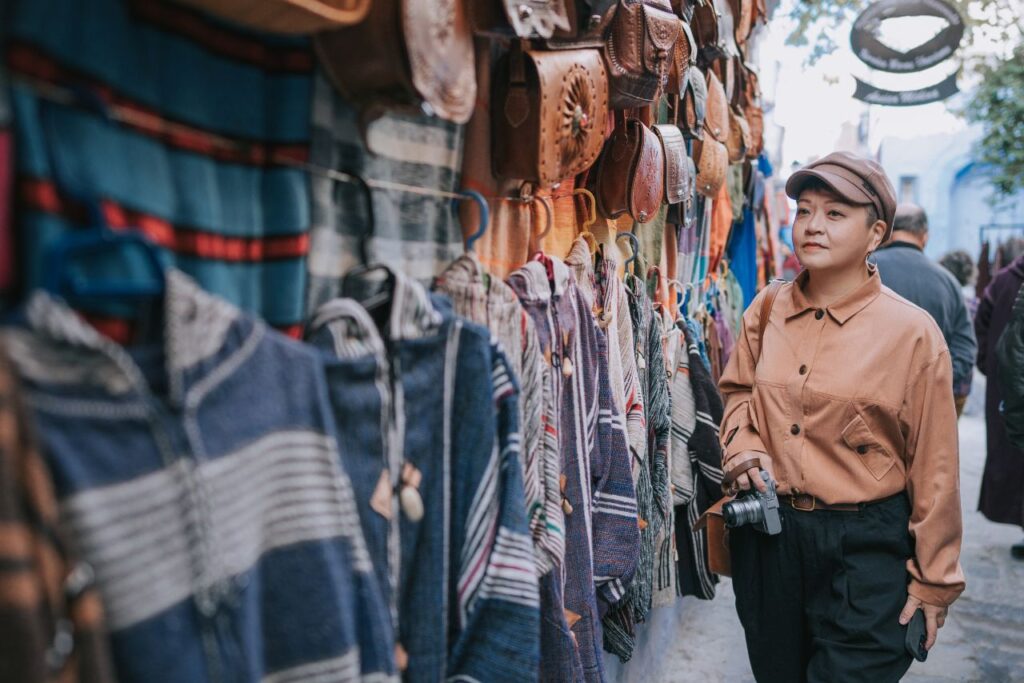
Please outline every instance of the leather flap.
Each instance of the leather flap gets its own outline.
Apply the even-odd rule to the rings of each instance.
[[[664,154],[657,135],[648,127],[637,121],[640,129],[641,142],[629,178],[630,213],[634,220],[640,223],[650,222],[657,214],[664,198]]]
[[[646,34],[646,39],[644,47],[644,65],[648,71],[656,73],[663,68],[662,64],[666,64],[681,30],[679,19],[672,12],[667,0],[648,0],[643,5],[643,17]],[[655,7],[655,2],[663,6],[663,8]]]
[[[596,161],[603,147],[608,111],[608,91],[607,76],[600,53],[595,48],[563,51],[527,51],[527,55],[537,73],[540,91],[539,95],[541,130],[530,133],[539,137],[540,183],[549,185],[582,173]]]
[[[682,133],[677,126],[669,124],[658,124],[653,127],[662,144],[665,163],[664,201],[668,204],[675,204],[684,200],[686,196],[687,184],[687,169],[685,164],[686,150],[685,141]]]
[[[696,520],[692,526],[693,531],[697,531],[706,527],[708,522],[708,517],[724,517],[723,508],[725,504],[735,499],[735,496],[727,496],[720,499],[710,507]]]
[[[728,100],[722,83],[713,71],[709,70],[707,74],[707,110],[705,122],[705,127],[717,141],[725,143],[729,136],[729,109]]]
[[[706,117],[707,89],[704,76],[699,69],[695,68],[691,70],[685,92],[683,103],[683,131],[686,136],[692,139],[701,139],[703,135],[704,122]]]
[[[728,164],[728,153],[724,145],[708,135],[703,141],[694,141],[694,153],[698,169],[697,176],[697,192],[711,198],[715,198],[725,181]]]
[[[684,21],[681,26],[682,34],[679,38],[679,40],[686,40],[689,46],[689,62],[691,67],[696,65],[697,61],[698,46],[692,30],[689,24]]]

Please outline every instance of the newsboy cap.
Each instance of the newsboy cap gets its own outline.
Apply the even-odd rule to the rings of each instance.
[[[887,227],[884,241],[888,240],[892,234],[897,202],[894,188],[881,165],[870,159],[839,150],[810,163],[792,174],[786,182],[786,193],[790,198],[797,199],[807,182],[813,178],[820,180],[845,201],[855,205],[872,205]]]

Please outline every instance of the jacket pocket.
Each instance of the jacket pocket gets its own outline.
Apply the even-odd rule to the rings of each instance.
[[[872,432],[862,417],[858,414],[851,421],[842,432],[842,440],[854,453],[877,480],[881,480],[895,464],[894,456]]]

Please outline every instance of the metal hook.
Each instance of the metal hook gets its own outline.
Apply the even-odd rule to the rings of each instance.
[[[453,211],[457,206],[458,202],[466,200],[471,200],[477,203],[479,210],[479,222],[478,229],[466,238],[465,247],[466,251],[473,251],[475,242],[485,234],[489,224],[489,206],[486,200],[479,192],[470,189],[462,190],[463,194],[462,197],[452,199],[452,205]]]
[[[546,225],[544,231],[537,235],[535,237],[537,247],[536,251],[542,251],[542,244],[543,240],[551,231],[553,227],[554,219],[552,207],[548,202],[546,198],[538,196],[534,196],[531,201],[538,201],[544,206],[546,217]]]
[[[584,221],[582,228],[584,232],[589,232],[589,228],[596,222],[597,218],[596,198],[591,191],[585,188],[578,188],[573,191],[573,195],[583,195],[588,199],[589,209],[588,219]]]
[[[676,288],[676,293],[677,307],[682,305],[684,298],[685,285],[682,282],[675,278],[667,279],[667,284],[670,286],[674,285]]]
[[[629,272],[630,265],[635,262],[638,257],[640,248],[639,241],[635,234],[631,232],[624,232],[618,234],[615,239],[618,240],[624,237],[630,240],[632,251],[632,256],[625,261],[624,268],[626,272]]]
[[[353,171],[343,170],[342,172],[349,177],[347,180],[357,185],[363,194],[366,207],[367,225],[367,230],[360,236],[359,240],[358,249],[361,263],[365,268],[369,263],[368,247],[368,240],[375,235],[375,216],[373,202],[372,190],[366,181],[359,175]]]

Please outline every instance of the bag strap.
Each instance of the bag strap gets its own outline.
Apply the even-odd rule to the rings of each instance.
[[[759,330],[757,359],[760,360],[764,337],[775,301],[778,295],[786,281],[777,279],[771,281],[768,285],[766,295],[762,302],[762,304],[759,321]]]

